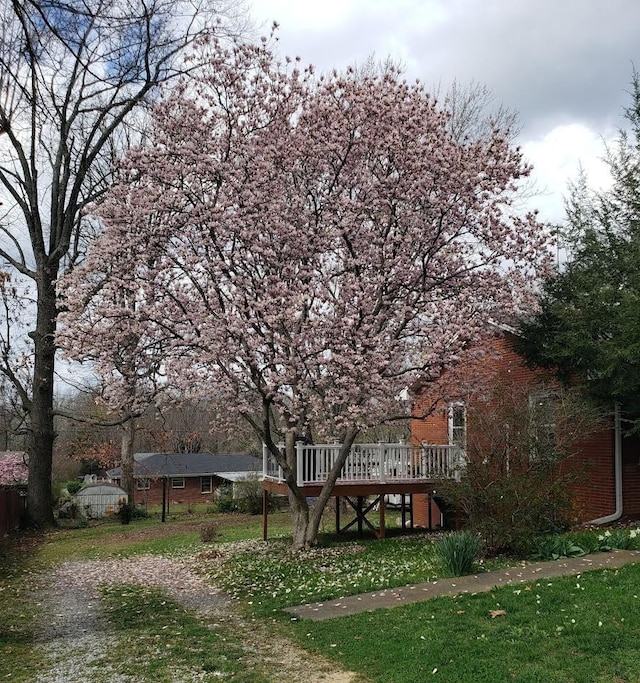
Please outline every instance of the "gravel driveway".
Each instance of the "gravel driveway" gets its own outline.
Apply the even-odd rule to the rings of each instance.
[[[109,659],[109,652],[117,645],[118,640],[102,610],[98,590],[101,584],[139,584],[162,588],[186,608],[229,623],[235,629],[240,629],[254,637],[247,644],[247,658],[274,672],[274,681],[293,683],[352,683],[355,674],[335,671],[335,665],[319,657],[303,651],[288,641],[279,639],[264,625],[254,623],[246,624],[223,593],[208,584],[190,568],[188,564],[179,560],[148,555],[134,558],[100,561],[69,561],[58,567],[47,579],[47,587],[40,597],[44,619],[37,634],[49,664],[39,675],[34,683],[142,683],[132,677],[117,672]],[[203,680],[201,672],[179,672],[174,683],[189,683]]]

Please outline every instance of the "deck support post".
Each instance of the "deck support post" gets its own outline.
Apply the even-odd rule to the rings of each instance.
[[[431,492],[427,494],[428,516],[428,528],[430,531],[433,530],[432,515],[432,507],[433,501]]]
[[[269,493],[267,489],[263,488],[262,497],[263,529],[263,541],[266,541],[268,536],[268,509]]]
[[[381,494],[379,497],[379,521],[380,525],[379,538],[381,539],[385,538],[385,534],[386,530],[385,525],[385,505],[386,507],[385,499],[385,495]]]
[[[414,528],[414,497],[412,493],[409,497],[409,505],[410,525],[410,529],[413,530]]]
[[[336,534],[340,534],[340,496],[335,496],[335,518]]]
[[[357,523],[359,537],[363,535],[363,510],[364,496],[357,496],[357,518],[358,516]]]

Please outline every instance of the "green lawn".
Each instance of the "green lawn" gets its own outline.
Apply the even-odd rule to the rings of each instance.
[[[631,683],[640,681],[640,564],[616,570],[588,572],[579,577],[571,577],[519,587],[504,587],[487,594],[447,598],[323,622],[292,623],[292,631],[302,644],[336,660],[343,667],[359,670],[372,681],[383,683],[421,683],[426,680],[456,683],[493,683],[507,681],[522,683]]]
[[[234,598],[235,618],[227,623],[199,618],[175,603],[165,591],[137,584],[104,587],[101,598],[119,645],[109,655],[113,661],[127,662],[125,673],[141,683],[180,680],[175,661],[204,681],[222,679],[240,683],[263,683],[282,679],[251,650],[251,639],[288,636],[307,650],[335,660],[337,668],[359,672],[369,683],[408,683],[431,680],[477,683],[490,682],[640,683],[640,565],[586,573],[582,576],[498,589],[489,594],[446,598],[324,622],[296,621],[281,610],[286,606],[432,579],[441,575],[428,534],[392,536],[382,541],[322,535],[322,547],[300,556],[289,551],[287,514],[270,515],[270,535],[282,535],[263,544],[261,517],[191,513],[171,518],[164,526],[155,518],[137,520],[126,526],[112,522],[80,528],[57,530],[41,536],[25,536],[0,546],[0,679],[30,683],[40,667],[48,666],[34,640],[35,620],[45,618],[34,589],[47,580],[49,569],[68,558],[83,560],[125,558],[151,554],[193,562],[208,580],[227,589]],[[202,527],[214,523],[219,533],[217,542],[204,544],[201,538]],[[505,564],[504,560],[478,567],[478,571]]]

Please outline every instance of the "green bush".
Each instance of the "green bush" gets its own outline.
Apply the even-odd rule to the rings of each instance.
[[[236,482],[235,487],[235,502],[239,511],[245,513],[253,515],[261,514],[263,505],[263,496],[262,483],[257,475],[251,475]]]
[[[72,497],[74,495],[82,488],[82,483],[76,480],[67,482],[64,486]]]
[[[216,511],[220,513],[229,513],[236,512],[238,509],[236,503],[233,498],[230,491],[225,491],[221,492],[217,500],[216,505]]]
[[[453,576],[461,576],[473,573],[475,563],[479,560],[483,547],[482,541],[479,536],[466,531],[450,532],[435,543],[435,553],[442,566],[444,571]]]
[[[575,520],[571,497],[571,485],[581,474],[570,467],[562,468],[563,463],[574,451],[576,441],[598,425],[597,414],[578,397],[566,391],[555,392],[539,404],[552,413],[538,415],[538,402],[531,403],[531,386],[510,383],[507,377],[504,382],[496,380],[497,389],[482,402],[477,402],[469,409],[466,448],[466,464],[459,482],[441,482],[437,492],[460,514],[466,529],[482,536],[486,552],[491,555],[509,554],[521,557],[530,556],[536,537],[566,532]],[[553,433],[549,431],[548,423],[552,418],[554,425]]]
[[[149,513],[146,507],[140,506],[135,506],[135,505],[131,507],[131,519],[143,519],[149,517]]]

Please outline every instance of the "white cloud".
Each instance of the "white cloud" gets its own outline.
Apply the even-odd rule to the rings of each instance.
[[[280,49],[282,54],[299,55],[304,63],[312,63],[321,71],[362,63],[372,54],[382,61],[388,56],[405,65],[409,79],[420,78],[428,88],[445,89],[454,78],[463,84],[474,80],[494,90],[497,102],[519,112],[522,125],[521,143],[529,160],[535,165],[534,180],[541,193],[529,201],[531,208],[538,206],[546,220],[561,221],[564,215],[563,199],[569,181],[576,178],[580,164],[587,170],[592,185],[601,186],[608,181],[606,167],[601,161],[604,150],[602,137],[611,139],[615,127],[623,125],[622,110],[629,102],[628,93],[633,64],[640,68],[640,1],[531,0],[327,0],[315,3],[298,0],[253,0],[253,18],[267,26],[275,19],[280,23]]]
[[[616,135],[615,131],[609,130],[607,140],[583,124],[558,125],[541,137],[523,144],[523,151],[526,158],[534,167],[532,178],[540,193],[531,199],[530,206],[540,208],[542,219],[557,222],[563,221],[564,213],[564,197],[567,193],[569,182],[576,180],[581,167],[586,173],[591,187],[604,189],[610,186],[611,180],[607,166],[603,160],[605,142],[611,142]]]

